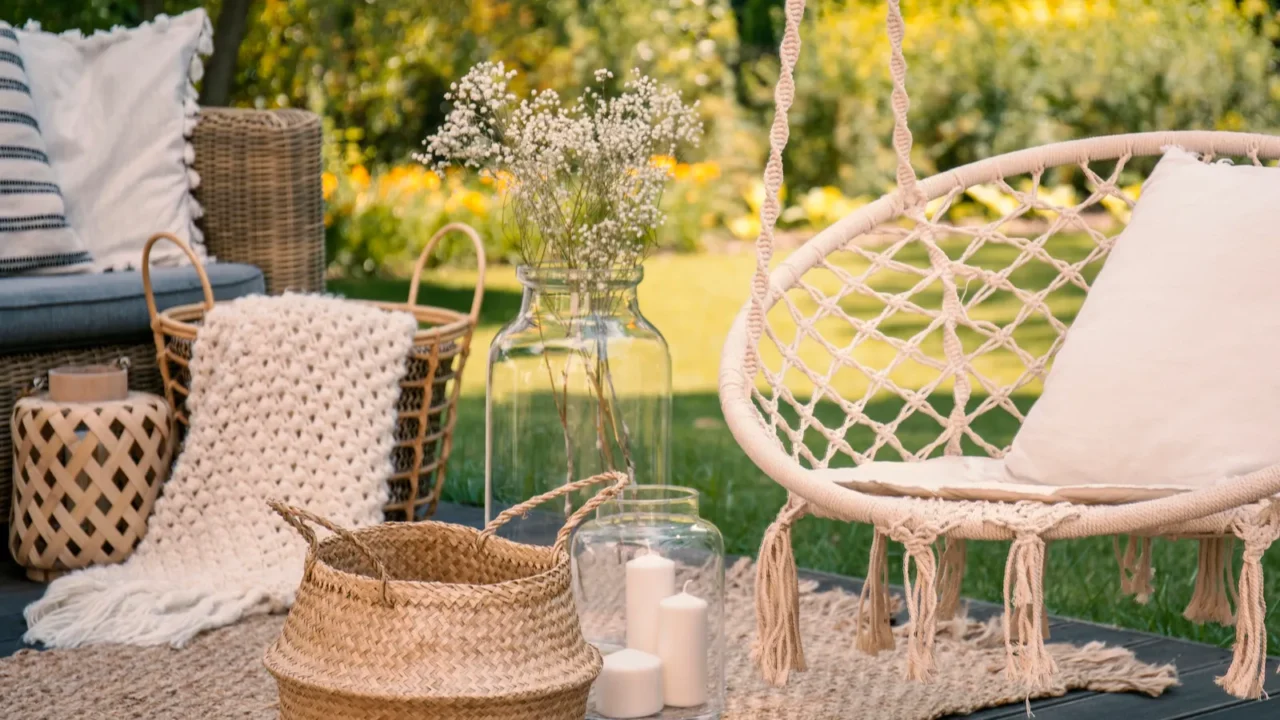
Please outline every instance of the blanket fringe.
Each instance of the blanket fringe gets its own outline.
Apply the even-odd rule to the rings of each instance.
[[[1045,619],[1043,576],[1045,560],[1045,542],[1039,535],[1027,532],[1018,534],[1011,546],[1006,566],[1004,588],[1005,619],[1004,628],[1007,658],[1006,671],[1011,679],[1020,680],[1030,689],[1048,687],[1057,671],[1057,665],[1047,650],[1044,631]]]
[[[1147,604],[1152,594],[1154,573],[1151,555],[1152,539],[1148,537],[1129,536],[1122,554],[1118,536],[1113,536],[1113,548],[1120,570],[1121,595],[1132,596],[1140,604]]]
[[[775,686],[785,685],[792,670],[803,671],[807,669],[799,627],[799,596],[798,575],[792,547],[791,530],[793,522],[805,514],[805,502],[792,496],[765,533],[760,550],[755,588],[757,635],[752,651],[752,658],[759,668],[766,683]]]
[[[876,528],[874,533],[866,579],[863,584],[856,613],[856,628],[855,645],[858,650],[871,655],[894,648],[895,642],[891,626],[890,598],[888,588],[887,537]]]
[[[890,531],[890,537],[903,544],[907,552],[903,565],[904,586],[907,590],[906,599],[910,620],[906,674],[910,681],[927,682],[932,678],[935,668],[934,649],[938,623],[937,563],[933,547],[937,535],[926,528],[913,531],[899,525]],[[917,572],[913,583],[910,570],[913,563]]]
[[[1233,524],[1233,531],[1244,543],[1243,560],[1237,600],[1236,637],[1233,652],[1233,660],[1226,674],[1215,679],[1216,683],[1231,695],[1244,699],[1258,699],[1264,694],[1265,668],[1267,649],[1266,608],[1261,561],[1263,555],[1280,533],[1280,516],[1272,505],[1261,517],[1237,519]]]
[[[938,616],[940,620],[950,620],[956,617],[960,607],[961,592],[967,557],[966,541],[960,538],[946,537],[943,540],[938,583],[939,589]]]
[[[22,638],[29,643],[40,642],[50,647],[73,648],[91,644],[111,643],[141,646],[171,645],[180,648],[203,631],[228,625],[246,616],[284,610],[286,606],[275,607],[265,591],[212,593],[208,588],[160,587],[149,581],[107,583],[86,571],[61,578],[47,589],[44,597],[28,606],[24,612],[29,629]]]
[[[1234,625],[1235,619],[1228,593],[1236,594],[1232,560],[1235,539],[1228,536],[1200,539],[1198,553],[1198,566],[1193,594],[1184,613],[1184,618],[1200,624],[1211,622],[1226,626]]]

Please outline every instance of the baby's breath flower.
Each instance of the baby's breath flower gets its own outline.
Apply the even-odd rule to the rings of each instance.
[[[568,106],[554,90],[542,89],[519,101],[508,87],[516,72],[499,63],[481,63],[452,85],[445,98],[453,105],[443,125],[423,143],[427,150],[416,157],[442,174],[448,166],[459,165],[504,178],[507,230],[517,238],[523,262],[533,265],[557,265],[575,269],[606,270],[633,268],[644,260],[665,217],[658,206],[671,168],[664,159],[673,158],[681,147],[699,143],[703,130],[696,103],[686,104],[678,92],[633,69],[616,97],[606,97],[598,87],[589,87]],[[613,78],[611,72],[602,68],[593,75],[598,86]]]

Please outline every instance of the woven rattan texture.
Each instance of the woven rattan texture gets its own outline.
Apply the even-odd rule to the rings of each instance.
[[[131,389],[158,394],[163,392],[154,345],[147,343],[135,345],[115,345],[84,349],[57,351],[43,353],[0,356],[0,522],[9,522],[12,496],[13,452],[10,434],[10,414],[17,399],[31,387],[33,380],[55,367],[70,365],[111,364],[123,356],[131,361],[129,380]]]
[[[131,393],[124,401],[60,404],[39,395],[20,399],[15,407],[12,427],[15,442],[14,507],[8,543],[12,555],[34,579],[43,580],[66,571],[98,564],[119,563],[128,557],[146,532],[147,520],[169,470],[173,446],[171,414],[166,400],[154,394]]]
[[[814,663],[809,671],[797,674],[784,690],[765,687],[748,655],[754,624],[752,565],[732,567],[727,576],[728,705],[724,720],[813,720],[821,718],[872,717],[883,720],[924,720],[1023,700],[1018,687],[1002,677],[1004,654],[997,627],[964,619],[943,625],[937,640],[938,652],[946,658],[933,685],[908,684],[903,679],[906,642],[874,658],[855,651],[850,641],[855,597],[838,590],[816,592],[811,584],[802,586],[801,601],[805,612],[804,641]],[[270,720],[279,716],[278,689],[260,662],[265,647],[280,633],[280,616],[259,617],[204,635],[183,650],[102,646],[66,651],[24,652],[0,662],[0,704],[7,714],[29,720],[60,720],[111,715],[169,720],[240,718]],[[1173,670],[1137,663],[1126,649],[1049,645],[1062,668],[1061,684],[1052,693],[1078,688],[1115,692],[1133,691],[1158,694],[1175,682]],[[449,714],[395,714],[371,702],[353,713],[357,717],[451,719]],[[331,720],[339,714],[319,715],[289,703],[291,717]]]
[[[430,521],[382,525],[329,537],[308,560],[308,568],[281,637],[267,652],[266,667],[278,678],[285,717],[413,717],[576,720],[584,715],[587,689],[600,670],[600,655],[581,636],[570,586],[569,559],[561,550],[517,544],[500,538],[481,539],[479,530]]]
[[[268,293],[278,294],[286,290],[319,291],[324,289],[324,237],[321,162],[322,129],[319,117],[307,111],[290,109],[267,111],[225,108],[203,108],[192,140],[195,150],[195,168],[202,180],[195,193],[204,210],[202,225],[207,251],[221,261],[252,264],[263,270]]]

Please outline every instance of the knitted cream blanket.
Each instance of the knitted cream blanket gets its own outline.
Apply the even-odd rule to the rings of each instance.
[[[125,564],[88,568],[53,581],[42,599],[26,608],[27,640],[61,648],[103,642],[181,646],[202,631],[231,624],[246,616],[282,611],[291,605],[300,581],[306,546],[266,505],[271,497],[302,507],[349,527],[379,523],[386,498],[399,386],[417,325],[412,316],[327,297],[294,294],[280,297],[248,297],[218,305],[207,315],[191,359],[190,426],[184,448],[150,518],[145,538]]]

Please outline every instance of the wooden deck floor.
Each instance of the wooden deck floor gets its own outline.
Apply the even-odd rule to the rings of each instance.
[[[1225,694],[1214,683],[1214,678],[1224,672],[1230,660],[1230,652],[1216,647],[1062,618],[1051,618],[1051,633],[1054,641],[1081,643],[1096,640],[1132,649],[1141,660],[1156,663],[1172,662],[1177,666],[1182,684],[1156,699],[1133,695],[1074,692],[1065,696],[1031,703],[1036,720],[1060,720],[1068,718],[1089,718],[1135,720],[1186,720],[1190,718],[1220,720],[1256,720],[1280,718],[1280,675],[1276,674],[1277,660],[1269,661],[1266,690],[1277,697],[1261,701],[1239,701]],[[4,553],[0,566],[0,657],[8,656],[23,646],[20,638],[25,628],[21,610],[43,593],[43,586],[27,581],[21,569]],[[441,507],[436,519],[479,527],[483,517],[480,509],[446,504]],[[840,587],[856,594],[860,589],[860,580],[818,572],[802,571],[804,577],[816,580],[824,587]],[[1024,705],[1018,704],[985,710],[966,717],[987,720],[1026,718]],[[1002,611],[999,606],[974,601],[969,607],[974,617],[986,617]]]

